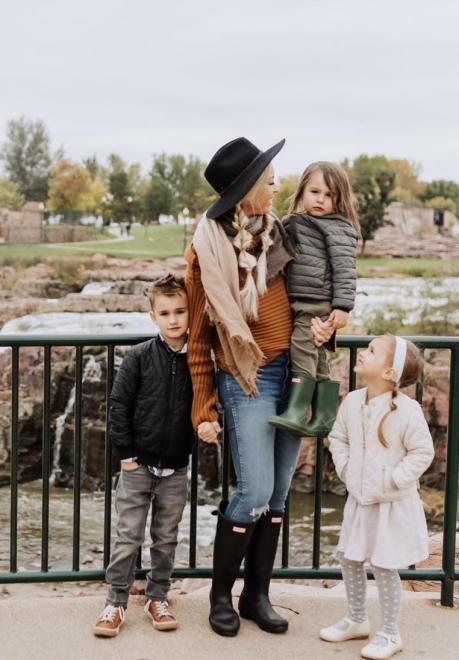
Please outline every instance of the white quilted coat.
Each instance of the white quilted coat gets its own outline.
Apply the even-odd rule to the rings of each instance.
[[[391,394],[387,393],[373,398],[366,404],[367,389],[363,388],[349,393],[340,406],[337,418],[329,437],[331,451],[338,476],[344,481],[347,489],[359,503],[365,505],[402,499],[417,489],[419,477],[423,474],[433,460],[434,452],[431,435],[419,403],[400,392],[395,399],[397,409],[389,414],[382,429],[389,448],[384,447],[379,441],[377,432],[380,420],[390,408]],[[364,415],[369,416],[366,433],[363,421]]]

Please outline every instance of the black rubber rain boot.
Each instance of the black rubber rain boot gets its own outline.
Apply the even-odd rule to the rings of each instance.
[[[239,573],[240,565],[245,554],[255,527],[256,523],[239,523],[229,520],[223,516],[228,502],[221,502],[219,510],[216,535],[214,545],[212,585],[210,595],[210,602],[211,606],[209,618],[210,625],[215,632],[223,636],[235,636],[239,630],[240,624],[239,617],[232,605],[232,588]]]
[[[285,633],[288,628],[288,621],[279,616],[273,608],[269,599],[269,588],[283,517],[282,513],[269,512],[258,520],[247,551],[245,561],[245,570],[244,587],[239,600],[239,611],[242,618],[254,620],[262,630],[272,633]]]
[[[274,427],[289,431],[291,433],[298,436],[307,436],[306,427],[308,410],[313,398],[316,382],[315,378],[306,372],[292,372],[291,385],[288,408],[282,414],[269,417],[268,422]]]
[[[330,432],[334,423],[336,418],[339,396],[340,383],[337,381],[328,380],[318,381],[312,403],[312,416],[311,420],[306,426],[306,435],[310,437],[326,437]]]

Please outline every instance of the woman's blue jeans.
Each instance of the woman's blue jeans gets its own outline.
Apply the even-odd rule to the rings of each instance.
[[[255,397],[247,396],[232,375],[221,370],[218,375],[218,385],[219,399],[224,408],[226,429],[229,439],[234,467],[237,479],[237,489],[231,499],[225,512],[225,518],[243,523],[255,522],[266,510],[284,512],[285,502],[297,462],[301,439],[285,431],[272,427],[268,422],[269,416],[282,413],[287,408],[290,379],[288,352],[284,352],[259,371],[257,378],[259,395]]]

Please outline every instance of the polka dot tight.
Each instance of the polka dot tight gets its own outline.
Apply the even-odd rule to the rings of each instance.
[[[399,631],[399,622],[401,598],[402,593],[401,586],[401,581],[397,570],[393,569],[385,569],[371,565],[377,586],[381,613],[381,622],[380,629],[385,633],[391,635],[396,635]]]
[[[371,565],[374,574],[377,587],[381,614],[381,623],[380,628],[385,634],[394,635],[399,632],[399,622],[401,598],[401,581],[397,570],[381,568]],[[339,555],[347,598],[348,616],[353,622],[362,622],[367,618],[366,607],[366,587],[367,583],[364,563],[345,559],[341,552]]]
[[[341,553],[340,560],[347,599],[348,617],[355,622],[361,622],[365,621],[367,617],[366,608],[366,587],[367,583],[366,574],[364,567],[364,563],[345,559]]]

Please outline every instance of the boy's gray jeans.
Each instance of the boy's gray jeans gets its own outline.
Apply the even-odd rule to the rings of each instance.
[[[178,526],[181,520],[187,497],[187,467],[177,469],[172,475],[165,477],[157,477],[150,473],[147,467],[141,465],[133,470],[122,469],[116,491],[115,505],[118,516],[115,539],[111,555],[111,560],[106,572],[106,578],[110,586],[106,603],[116,606],[122,605],[126,607],[130,588],[134,580],[135,565],[138,551],[144,540],[147,516],[151,505],[152,509],[150,533],[152,542],[150,547],[151,561],[151,569],[147,576],[146,596],[150,599],[165,600],[170,586],[170,578],[174,563],[178,532]]]

